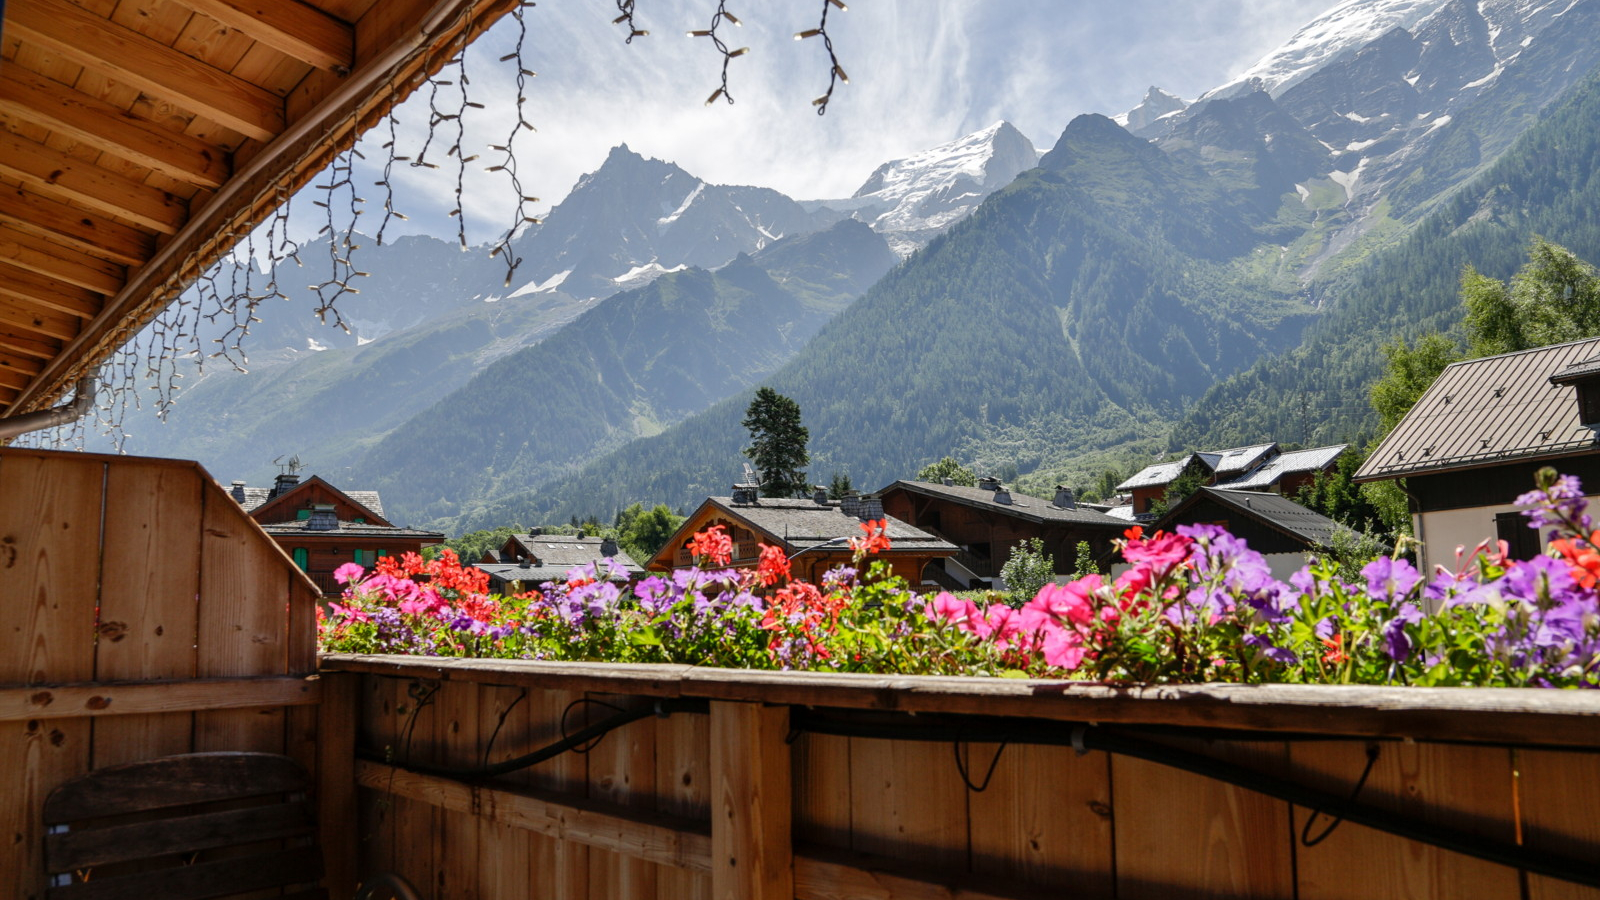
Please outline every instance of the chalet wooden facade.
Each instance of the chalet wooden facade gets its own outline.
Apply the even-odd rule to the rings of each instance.
[[[230,495],[289,553],[296,565],[306,572],[325,594],[337,595],[343,588],[332,575],[341,566],[352,562],[370,569],[380,557],[399,557],[406,552],[419,553],[423,547],[443,542],[443,533],[399,527],[384,518],[381,500],[375,491],[344,491],[315,475],[301,482],[291,475],[280,475],[272,489],[250,488],[237,481],[230,487]]]
[[[1086,542],[1096,558],[1109,554],[1112,540],[1120,535],[1131,523],[1076,504],[1069,489],[1060,486],[1052,501],[1012,493],[996,481],[985,479],[978,488],[907,480],[897,481],[879,491],[886,512],[959,547],[959,552],[945,561],[946,574],[961,587],[979,587],[994,583],[1016,545],[1028,539],[1037,537],[1051,556],[1057,576],[1073,573],[1078,542]]]
[[[954,545],[888,514],[876,500],[853,497],[833,502],[821,494],[811,499],[756,498],[751,491],[735,497],[709,497],[686,520],[645,568],[663,573],[695,564],[687,545],[696,533],[720,524],[733,541],[733,567],[750,568],[758,563],[760,543],[780,547],[790,558],[794,578],[819,583],[826,570],[852,561],[849,539],[863,536],[862,523],[871,520],[886,520],[892,547],[876,557],[890,562],[894,573],[914,585],[938,581],[942,561],[958,552]]]
[[[1505,540],[1513,558],[1528,559],[1541,551],[1543,537],[1528,526],[1515,504],[1516,497],[1533,489],[1537,471],[1548,465],[1580,479],[1592,504],[1600,494],[1600,340],[1591,339],[1461,362],[1448,366],[1356,472],[1356,481],[1398,479],[1410,500],[1416,538],[1423,543],[1422,560],[1428,569],[1437,563],[1454,567],[1457,547],[1471,548],[1483,540]]]

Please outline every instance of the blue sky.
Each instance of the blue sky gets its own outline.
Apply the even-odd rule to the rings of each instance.
[[[626,45],[611,2],[548,0],[527,10],[527,61],[540,74],[531,82],[527,107],[539,132],[520,139],[522,179],[545,209],[566,194],[579,176],[596,168],[610,147],[625,142],[639,153],[673,161],[710,182],[767,185],[801,199],[847,196],[879,165],[1007,118],[1042,148],[1049,148],[1071,117],[1084,112],[1119,113],[1137,102],[1152,83],[1190,99],[1245,69],[1332,3],[1325,0],[852,0],[849,11],[830,15],[829,30],[851,84],[839,88],[826,116],[815,116],[811,102],[826,87],[828,67],[820,40],[794,41],[793,33],[815,26],[821,1],[732,0],[728,7],[745,25],[728,31],[730,45],[752,48],[729,69],[734,105],[704,103],[719,81],[720,58],[707,39],[686,37],[687,30],[705,28],[716,5],[710,0],[638,0],[636,19],[652,33]],[[500,63],[516,32],[508,16],[469,50],[467,65],[474,96],[489,108],[468,111],[469,136],[479,143],[497,143],[508,119],[510,63]],[[506,221],[505,187],[497,176],[479,171],[482,160],[468,167],[468,238],[485,240]],[[411,230],[440,229],[440,174],[407,169],[398,206],[415,217]],[[401,144],[421,138],[426,112],[415,99],[400,108]]]

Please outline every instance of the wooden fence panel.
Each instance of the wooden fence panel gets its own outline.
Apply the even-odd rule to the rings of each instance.
[[[795,740],[793,753],[795,832],[796,840],[843,850],[851,849],[852,806],[851,795],[851,738],[817,734],[802,734]]]
[[[850,751],[852,844],[855,851],[949,868],[953,862],[965,869],[968,851],[967,791],[956,771],[951,743],[852,738]]]
[[[1378,900],[1425,897],[1498,898],[1519,896],[1520,888],[1515,870],[1345,822],[1319,844],[1296,849],[1301,900],[1357,896]],[[1384,743],[1359,800],[1411,816],[1509,842],[1515,841],[1513,778],[1508,749],[1428,744]],[[1330,792],[1348,794],[1367,764],[1366,745],[1360,742],[1318,742],[1291,745],[1290,750],[1296,777]],[[1297,841],[1309,812],[1298,808],[1293,819]],[[1313,838],[1330,821],[1324,816],[1311,826]]]
[[[1515,759],[1520,795],[1523,839],[1528,846],[1578,859],[1600,847],[1600,753],[1579,753],[1527,750],[1518,750]],[[1581,886],[1538,875],[1529,875],[1527,897],[1531,900],[1600,900],[1600,889]]]
[[[166,461],[133,460],[107,467],[104,550],[96,681],[124,681],[183,679],[196,677],[195,632],[200,581],[202,533],[202,486],[191,468]],[[176,712],[168,714],[104,718],[94,724],[94,767],[192,751],[194,712]]]
[[[709,719],[705,716],[680,714],[655,721],[656,743],[656,794],[658,811],[689,820],[708,821],[711,813],[711,788]],[[658,866],[657,881],[657,900],[709,900],[711,893],[710,876],[703,873]]]
[[[533,874],[531,867],[531,833],[505,823],[485,821],[479,824],[479,853],[485,864],[482,868],[480,888],[482,896],[491,900],[528,896]],[[530,732],[529,689],[484,685],[479,687],[478,706],[480,734],[484,743],[483,762],[493,764],[522,755],[528,749],[519,742]],[[497,780],[524,787],[532,779],[525,770]]]
[[[434,854],[436,861],[436,880],[432,896],[437,900],[476,900],[481,891],[480,818],[470,813],[435,809],[434,814]],[[483,764],[482,749],[489,735],[480,732],[479,687],[470,683],[444,683],[430,708],[423,713],[432,729],[434,748],[433,761],[447,765],[467,767]]]
[[[100,573],[100,532],[105,464],[97,460],[72,456],[5,453],[0,459],[0,610],[6,627],[0,627],[0,684],[27,685],[93,680],[95,611]],[[91,722],[86,719],[41,719],[0,724],[0,842],[0,895],[32,900],[43,895],[41,811],[45,797],[56,785],[89,769],[91,761]]]
[[[1127,757],[1115,757],[1111,762],[1116,865],[1117,897],[1121,900],[1175,897],[1292,898],[1295,890],[1292,856],[1285,844],[1289,826],[1288,805],[1256,793],[1176,769]],[[1183,747],[1268,771],[1281,770],[1285,754],[1283,744],[1212,744],[1186,740]]]
[[[968,748],[967,767],[970,777],[980,786],[993,759],[993,774],[985,790],[968,795],[973,873],[1035,884],[1069,887],[1087,897],[1111,896],[1113,884],[1112,804],[1109,760],[1103,753],[1080,756],[1069,747],[1012,745],[1001,750],[996,745],[974,744]]]
[[[588,798],[622,806],[654,807],[656,783],[656,724],[654,718],[646,718],[626,725],[608,734],[588,752]],[[592,848],[589,854],[589,895],[592,900],[633,900],[655,896],[657,889],[657,867],[651,863]],[[587,698],[603,705],[591,710],[594,718],[613,714],[612,706],[625,709],[640,702],[634,698],[605,694],[592,694]]]

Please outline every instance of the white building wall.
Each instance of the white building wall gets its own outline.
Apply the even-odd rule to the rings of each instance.
[[[1413,516],[1415,535],[1424,544],[1422,555],[1424,572],[1432,572],[1435,565],[1442,565],[1454,571],[1457,565],[1457,553],[1467,554],[1483,540],[1498,538],[1495,522],[1496,515],[1520,510],[1516,505],[1509,504],[1428,512]],[[1592,514],[1600,514],[1600,495],[1587,495]],[[1544,536],[1540,534],[1541,546],[1547,545]]]

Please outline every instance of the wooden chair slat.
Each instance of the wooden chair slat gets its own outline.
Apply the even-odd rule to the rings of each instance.
[[[70,872],[96,866],[241,844],[299,836],[311,833],[316,825],[308,802],[300,802],[207,813],[163,819],[157,822],[142,822],[47,835],[45,848],[47,869],[51,874]]]
[[[55,788],[45,803],[44,822],[49,825],[190,804],[307,790],[308,778],[306,771],[292,760],[275,754],[240,752],[217,752],[178,755],[100,769]]]
[[[230,858],[181,867],[108,878],[93,878],[87,882],[50,888],[47,893],[48,900],[134,900],[138,898],[161,898],[165,900],[211,900],[245,892],[285,886],[316,883],[322,876],[322,863],[319,851],[314,846],[256,856]]]

